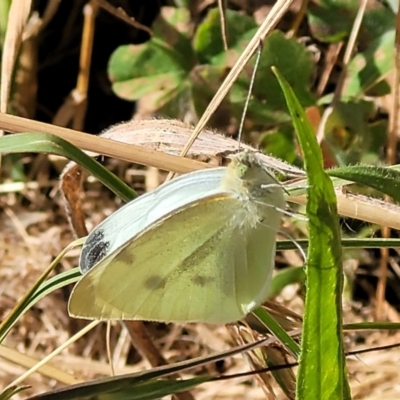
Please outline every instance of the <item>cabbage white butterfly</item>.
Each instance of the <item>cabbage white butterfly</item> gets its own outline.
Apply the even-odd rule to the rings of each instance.
[[[227,323],[239,320],[265,300],[274,264],[276,237],[285,203],[284,191],[276,179],[260,163],[255,153],[244,151],[233,156],[229,166],[197,171],[179,177],[162,185],[154,191],[144,195],[127,204],[107,218],[90,233],[83,247],[80,258],[80,268],[83,276],[74,288],[69,301],[69,312],[71,316],[88,319],[135,319],[170,322],[188,322]]]

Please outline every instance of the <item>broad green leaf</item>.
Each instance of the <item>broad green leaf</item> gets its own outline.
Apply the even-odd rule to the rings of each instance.
[[[198,115],[201,115],[205,110],[222,83],[225,72],[224,66],[200,65],[191,72],[190,79],[190,88],[191,92],[190,97],[192,101],[194,109]],[[231,106],[229,103],[228,99],[224,99],[215,114],[212,118],[230,117],[232,111]]]
[[[261,57],[256,77],[252,95],[255,100],[250,102],[246,118],[254,124],[260,124],[266,126],[289,121],[290,118],[286,108],[284,98],[278,84],[270,71],[270,67],[274,65],[284,72],[290,82],[296,89],[303,103],[309,105],[313,104],[314,100],[309,90],[314,66],[310,54],[305,47],[294,38],[286,38],[281,31],[274,31],[263,42]],[[224,51],[221,40],[219,15],[217,10],[211,10],[207,16],[204,23],[200,25],[195,42],[195,48],[198,53],[198,58],[203,59],[212,65],[204,65],[196,67],[202,71],[192,75],[193,89],[192,97],[199,115],[204,111],[207,104],[212,95],[202,93],[208,89],[212,94],[220,86],[228,68],[232,66],[252,37],[257,29],[251,20],[237,12],[231,11],[227,12],[227,24],[231,34],[229,42],[230,46],[229,51]],[[251,78],[253,73],[253,61],[247,65],[239,78],[232,87],[225,106],[232,113],[239,118],[243,111],[243,105],[247,96]],[[201,107],[200,102],[206,105]]]
[[[169,47],[166,42],[157,39],[153,39],[145,44],[139,45],[128,45],[120,46],[113,54],[110,60],[108,69],[110,79],[113,84],[113,89],[119,97],[129,100],[137,100],[146,95],[154,92],[159,93],[158,97],[163,96],[183,84],[186,77],[189,71],[188,66],[176,49]]]
[[[330,42],[337,42],[342,40],[350,34],[360,4],[360,0],[318,0],[309,4],[308,11],[308,20],[311,31],[314,37],[321,41]],[[395,15],[390,9],[374,1],[374,5],[368,8],[365,12],[358,38],[358,42],[362,45],[390,30],[395,26]]]
[[[122,46],[115,51],[109,63],[109,74],[114,90],[118,96],[132,101],[141,99],[146,102],[146,107],[167,116],[176,118],[194,109],[199,116],[203,113],[210,100],[225,78],[227,72],[232,66],[253,36],[257,28],[252,18],[235,11],[228,10],[226,15],[228,31],[229,50],[225,51],[222,45],[219,10],[211,9],[195,33],[192,48],[187,35],[187,30],[180,34],[167,20],[165,15],[154,24],[155,34],[146,44]],[[247,117],[254,124],[270,125],[290,121],[282,94],[276,81],[270,72],[270,66],[276,65],[284,72],[290,82],[295,88],[304,104],[313,104],[314,100],[309,90],[314,66],[309,51],[294,38],[286,38],[283,33],[275,31],[264,42],[261,60],[256,79],[253,95],[257,101],[251,101]],[[253,68],[251,63],[235,83],[220,112],[228,121],[232,115],[239,119],[243,111],[243,104],[247,95]],[[183,15],[184,24],[186,28],[187,21]]]
[[[271,72],[271,67],[276,66],[287,78],[298,94],[300,99],[305,106],[314,105],[314,99],[309,89],[314,66],[310,54],[305,47],[295,39],[286,37],[281,31],[274,31],[263,42],[261,57],[254,84],[252,96],[255,100],[250,102],[247,117],[254,124],[261,124],[264,128],[281,123],[290,121],[290,117],[287,111],[284,97],[277,81]],[[249,84],[253,70],[252,64],[245,68],[239,79],[235,83],[232,88],[229,97],[232,107],[237,115],[241,115],[243,105],[248,93]],[[250,30],[236,48],[239,52],[255,32]]]
[[[387,119],[376,119],[376,107],[374,102],[358,99],[348,100],[337,102],[333,111],[328,118],[325,127],[325,139],[331,147],[339,166],[360,163],[371,164],[375,164],[380,162],[378,150],[382,148],[386,145],[387,137]],[[322,105],[326,103],[321,100],[318,104]]]
[[[346,102],[338,102],[327,120],[325,128],[325,137],[334,150],[335,156],[340,165],[354,164],[360,162],[362,155],[369,150],[372,139],[369,131],[368,120],[373,113],[374,103],[366,101],[350,101]]]
[[[225,53],[222,40],[221,19],[219,10],[215,8],[209,11],[206,17],[199,25],[193,40],[193,47],[198,57],[200,64],[210,63],[208,64],[221,65],[220,56]],[[237,46],[239,40],[249,31],[253,31],[257,26],[254,19],[241,13],[228,9],[225,14],[227,30],[228,47],[231,49]]]
[[[155,111],[157,110],[166,116],[177,117],[179,108],[187,104],[189,91],[188,80],[188,75],[196,63],[189,36],[190,26],[190,15],[188,10],[183,8],[163,7],[160,16],[154,24],[153,29],[154,34],[149,42],[139,45],[128,45],[120,46],[112,55],[109,62],[108,71],[114,92],[119,96],[128,100],[138,100],[146,96],[146,107]]]
[[[290,164],[299,166],[301,165],[299,159],[296,149],[293,134],[293,127],[288,125],[284,125],[279,128],[279,130],[266,133],[262,135],[259,147],[262,151],[266,153],[274,156],[279,159],[283,160]]]
[[[320,0],[308,6],[308,20],[311,31],[314,37],[321,41],[332,42],[338,42],[349,35],[357,10],[358,4],[359,4],[358,0]]]
[[[395,32],[393,29],[380,36],[370,43],[366,50],[356,55],[349,63],[347,71],[347,78],[343,89],[342,96],[343,99],[359,96],[371,89],[378,81],[384,79],[389,72],[394,68],[394,46]]]
[[[381,150],[384,149],[387,143],[388,121],[387,119],[379,119],[374,122],[368,125],[368,130],[370,138],[369,142],[370,146],[368,150],[362,156],[360,162],[367,164],[375,164],[381,163]]]
[[[374,2],[374,4],[371,8],[367,6],[363,19],[358,39],[358,43],[361,49],[369,45],[369,43],[387,32],[392,31],[396,24],[396,14],[385,5],[381,2]]]
[[[160,39],[167,42],[172,46],[181,49],[185,55],[191,54],[190,34],[191,30],[191,17],[189,9],[186,7],[170,7],[166,6],[161,8],[160,15],[154,23],[152,27],[153,33],[153,37]],[[184,52],[185,50],[190,52],[188,53]]]
[[[302,341],[302,348],[297,383],[297,399],[350,399],[350,391],[347,380],[342,333],[342,314],[341,299],[343,287],[343,277],[341,249],[336,200],[332,183],[323,168],[322,155],[317,143],[315,135],[305,114],[291,87],[280,72],[274,68],[275,73],[284,92],[297,134],[304,158],[304,164],[308,182],[306,211],[309,222],[309,246],[306,267],[306,294]]]

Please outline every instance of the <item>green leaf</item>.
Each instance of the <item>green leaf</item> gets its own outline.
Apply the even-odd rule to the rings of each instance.
[[[377,190],[393,198],[395,201],[400,202],[400,171],[390,168],[362,165],[357,165],[355,166],[350,166],[332,169],[326,172],[331,176],[362,184]]]
[[[396,23],[396,16],[397,12],[395,13],[383,4],[383,2],[376,2],[373,7],[367,7],[363,19],[358,40],[359,44],[362,48],[370,44],[369,43],[387,32],[392,31]]]
[[[309,51],[294,38],[287,38],[281,31],[274,31],[263,42],[261,57],[255,80],[252,96],[256,100],[250,102],[247,114],[252,123],[266,126],[289,121],[290,117],[286,109],[284,97],[270,69],[273,65],[278,67],[296,89],[300,96],[303,103],[309,105],[314,104],[314,99],[309,90],[314,66]],[[253,21],[237,12],[227,10],[227,23],[230,47],[228,51],[223,50],[220,28],[220,18],[217,10],[211,10],[204,22],[200,26],[195,38],[194,45],[199,59],[210,64],[197,66],[190,76],[193,89],[192,96],[197,114],[202,114],[205,109],[203,103],[207,105],[212,94],[203,95],[205,91],[212,93],[220,86],[226,74],[226,70],[230,68],[253,36],[257,29]],[[253,72],[254,60],[244,67],[245,68],[237,81],[233,84],[226,102],[225,107],[239,119],[241,115]]]
[[[41,133],[21,133],[19,134],[6,135],[0,138],[0,153],[3,154],[24,153],[24,152],[57,154],[75,162],[84,168],[122,199],[125,201],[130,201],[138,195],[129,187],[103,166],[95,160],[87,155],[75,146],[68,142],[54,135]]]
[[[250,102],[247,117],[253,124],[261,124],[264,128],[291,120],[286,108],[284,97],[275,78],[270,71],[270,67],[274,65],[284,72],[290,82],[296,89],[303,103],[309,105],[315,104],[309,89],[314,66],[310,54],[305,47],[294,39],[288,38],[280,31],[274,31],[264,41],[259,65],[256,76],[252,95],[255,100]],[[220,84],[225,74],[224,68],[229,68],[232,63],[232,59],[236,60],[247,43],[253,36],[256,30],[250,30],[243,35],[234,47],[213,58],[213,66],[222,70],[220,75],[210,75],[210,79],[204,79],[202,84],[213,87]],[[253,71],[254,60],[245,67],[239,78],[232,87],[228,97],[231,111],[239,119],[243,111],[243,106],[248,94],[248,90]],[[194,92],[193,97],[198,95]]]
[[[187,55],[192,54],[190,39],[191,33],[191,17],[189,9],[186,7],[169,7],[167,6],[162,8],[159,16],[154,23],[152,27],[153,33],[153,38],[157,38],[169,43],[171,47],[179,48],[183,54]]]
[[[205,110],[219,88],[223,81],[225,70],[225,66],[201,65],[193,70],[190,76],[190,88],[191,92],[190,96],[197,115],[201,115]],[[217,111],[218,115],[222,114],[220,110],[224,110],[226,115],[231,115],[231,110],[230,105],[227,99],[225,98]]]
[[[332,182],[323,169],[322,155],[312,128],[299,102],[290,86],[281,73],[273,68],[285,95],[288,107],[292,117],[304,158],[304,164],[308,181],[306,213],[309,220],[309,247],[306,268],[306,294],[302,341],[302,349],[297,380],[297,399],[350,399],[350,391],[347,380],[342,333],[342,316],[341,299],[343,287],[343,277],[340,238],[336,201]]]
[[[259,147],[265,153],[272,155],[277,158],[285,161],[290,164],[299,165],[299,157],[298,157],[295,145],[293,127],[288,125],[282,125],[278,131],[274,131],[266,133],[262,136]]]
[[[308,20],[311,31],[314,37],[321,41],[332,42],[338,42],[346,37],[350,33],[352,24],[354,20],[359,2],[356,0],[320,0],[320,1],[310,4],[308,11]]]
[[[208,64],[220,65],[222,62],[220,58],[225,52],[222,39],[221,20],[219,9],[215,8],[209,11],[207,15],[198,27],[193,40],[193,46],[199,60],[200,64],[210,63]],[[256,28],[257,26],[253,18],[232,10],[227,9],[225,15],[227,31],[228,47],[233,49],[247,32]]]
[[[166,43],[158,39],[154,39],[142,45],[129,45],[121,46],[115,51],[111,57],[108,70],[110,79],[113,84],[113,89],[119,97],[129,100],[137,100],[147,94],[156,92],[158,98],[170,93],[174,93],[176,88],[182,85],[189,71],[185,62],[181,58],[176,49],[168,47]]]
[[[338,102],[333,111],[328,118],[325,128],[325,138],[334,149],[335,157],[338,161],[340,165],[346,165],[360,162],[361,157],[369,150],[372,139],[369,131],[368,120],[373,113],[374,103],[367,101],[349,101],[345,102]]]
[[[288,38],[280,31],[273,31],[266,39],[263,43],[261,58],[256,76],[252,95],[255,100],[250,102],[248,113],[248,118],[255,124],[260,124],[265,127],[269,125],[290,121],[290,117],[287,111],[284,97],[277,81],[271,72],[271,67],[274,66],[280,70],[285,76],[296,92],[304,105],[309,106],[314,104],[314,99],[309,90],[312,75],[314,67],[310,54],[306,49],[304,45],[300,44],[296,39]],[[238,111],[243,109],[243,104],[248,92],[249,83],[253,68],[247,67],[241,77],[233,86],[230,96],[232,107],[236,107]]]
[[[314,37],[321,41],[330,42],[338,42],[350,34],[360,4],[359,0],[318,0],[309,4],[308,11],[308,20],[311,31]],[[385,6],[375,2],[373,7],[368,7],[364,14],[358,41],[362,45],[369,42],[387,31],[392,29],[395,25],[395,14]]]
[[[229,51],[224,51],[222,43],[219,10],[211,9],[195,33],[192,48],[187,35],[187,20],[182,16],[184,29],[182,34],[173,28],[174,19],[165,15],[154,25],[155,34],[149,42],[141,45],[122,46],[115,51],[110,60],[109,67],[109,74],[114,90],[118,96],[132,101],[142,99],[148,108],[167,116],[175,118],[188,110],[194,109],[198,115],[202,114],[216,90],[220,86],[229,70],[253,36],[257,28],[252,18],[235,11],[227,10],[226,17],[228,33]],[[257,101],[251,101],[247,116],[255,124],[274,124],[290,120],[281,91],[270,71],[270,66],[275,65],[283,71],[296,90],[304,104],[313,104],[314,100],[309,90],[314,67],[309,51],[294,38],[286,38],[283,33],[275,31],[265,41],[253,95]],[[242,115],[244,102],[247,96],[253,66],[249,64],[242,75],[234,84],[221,112],[229,118],[232,114],[239,119]]]
[[[371,42],[366,50],[356,55],[350,62],[348,66],[346,79],[342,94],[343,99],[359,96],[372,88],[376,83],[387,75],[394,67],[394,49],[395,31],[392,29]]]
[[[190,15],[188,10],[183,8],[163,7],[160,16],[154,24],[153,29],[154,34],[150,41],[140,45],[128,45],[120,46],[112,55],[109,62],[108,71],[114,92],[122,98],[134,101],[147,96],[145,105],[154,111],[158,110],[166,116],[176,117],[178,108],[187,103],[188,88],[188,76],[191,70],[196,64],[196,59],[189,39],[190,23]]]
[[[304,267],[290,267],[283,270],[274,275],[268,290],[268,298],[273,298],[280,294],[283,289],[287,286],[296,283],[303,284],[305,280],[305,274]]]

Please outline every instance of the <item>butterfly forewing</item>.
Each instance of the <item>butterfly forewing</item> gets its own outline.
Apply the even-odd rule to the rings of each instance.
[[[144,195],[128,203],[98,225],[89,235],[82,249],[80,260],[81,273],[85,274],[101,260],[129,243],[144,229],[169,213],[191,202],[220,190],[220,182],[225,172],[225,168],[214,168],[207,170],[197,171],[187,175],[181,176],[161,186],[154,191]]]

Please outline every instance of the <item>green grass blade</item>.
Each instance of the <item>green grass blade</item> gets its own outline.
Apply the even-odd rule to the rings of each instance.
[[[35,290],[27,300],[26,305],[26,309],[29,309],[40,300],[47,295],[58,289],[66,286],[73,283],[77,282],[82,276],[82,275],[78,267],[70,270],[65,271],[56,275],[45,281]]]
[[[331,176],[332,176],[368,186],[392,197],[395,201],[400,202],[400,172],[395,169],[376,166],[360,165],[355,166],[349,166],[332,169],[326,172]]]
[[[102,384],[103,383],[92,384],[90,383],[54,391],[49,392],[29,398],[28,400],[48,400],[52,399],[67,400],[82,400],[86,399],[107,400],[149,400],[162,398],[162,397],[188,390],[202,383],[209,381],[213,377],[198,377],[185,380],[150,380],[142,382],[130,382],[130,379],[115,377],[113,381]]]
[[[259,307],[252,311],[252,312],[272,333],[287,349],[293,356],[297,359],[300,353],[300,349],[298,345],[287,333],[275,320],[268,312],[261,307]]]
[[[259,307],[252,311],[252,312],[272,333],[286,348],[293,356],[297,359],[300,354],[300,347],[275,320],[270,314],[261,307]]]
[[[13,309],[0,324],[0,344],[2,342],[10,330],[24,313],[37,301],[47,293],[43,293],[43,285],[48,276],[64,255],[71,249],[77,246],[81,246],[86,238],[82,238],[74,241],[61,252],[53,261],[41,275],[35,283]],[[45,286],[48,293],[49,288]],[[39,297],[37,294],[39,291]]]
[[[54,135],[43,133],[21,133],[4,136],[0,138],[0,153],[4,154],[21,153],[25,152],[57,154],[75,162],[83,167],[123,200],[127,202],[138,196],[134,191],[98,162],[70,143]]]
[[[361,323],[356,323],[344,324],[343,327],[344,330],[399,330],[400,328],[400,323],[388,322],[359,322]]]
[[[363,249],[386,248],[400,248],[400,239],[392,238],[341,238],[341,244],[343,248],[352,249]],[[309,243],[309,239],[296,239],[296,245],[291,241],[287,240],[277,241],[277,251],[292,250],[296,250],[299,246],[303,249],[308,249]]]
[[[269,339],[265,339],[256,342],[243,345],[214,354],[209,355],[179,362],[169,365],[165,365],[148,370],[135,373],[94,380],[93,381],[71,385],[67,387],[50,391],[30,398],[29,400],[39,400],[62,399],[67,400],[80,399],[113,399],[120,398],[115,395],[121,390],[120,394],[122,395],[124,390],[128,390],[132,397],[127,398],[132,399],[137,388],[148,383],[157,382],[166,382],[165,380],[161,381],[161,379],[176,373],[179,373],[227,358],[244,352],[253,350],[265,344]],[[178,392],[207,381],[214,379],[213,377],[202,376],[186,381],[176,381],[178,386],[175,386],[174,392]],[[149,398],[160,398],[158,396]],[[183,382],[181,387],[179,382]],[[166,383],[166,387],[171,384]],[[140,395],[144,396],[143,391]],[[143,399],[143,397],[138,398]]]
[[[280,294],[285,287],[292,284],[304,284],[305,278],[305,274],[304,267],[290,267],[282,270],[275,274],[271,281],[270,285],[268,289],[268,299],[272,299]]]
[[[288,83],[277,70],[273,69],[283,90],[303,154],[308,183],[306,212],[309,220],[309,246],[306,269],[306,278],[307,286],[303,327],[302,346],[297,382],[297,399],[335,399],[342,400],[351,398],[346,369],[342,335],[342,315],[341,298],[343,283],[341,248],[336,201],[332,182],[323,169],[322,156],[313,131],[298,100]]]
[[[30,388],[30,386],[22,386],[20,387],[14,386],[9,388],[8,388],[1,393],[0,394],[0,400],[8,400],[15,396],[17,394],[21,392]]]

